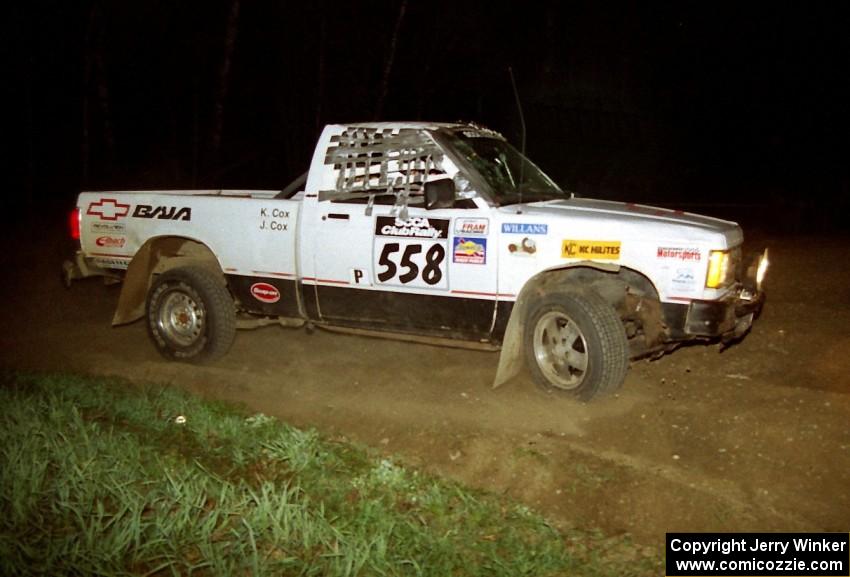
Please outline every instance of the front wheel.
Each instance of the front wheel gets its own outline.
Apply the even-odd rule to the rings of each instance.
[[[613,392],[622,385],[628,365],[629,352],[626,334],[616,310],[595,293],[554,293],[539,297],[528,307],[523,340],[526,361],[534,381],[546,390],[564,391],[584,401],[599,395]]]
[[[195,362],[210,361],[222,356],[229,350],[235,335],[235,311],[233,301],[219,274],[203,267],[189,266],[167,271],[158,277],[149,291],[147,302],[147,323],[149,335],[160,353],[168,359]]]

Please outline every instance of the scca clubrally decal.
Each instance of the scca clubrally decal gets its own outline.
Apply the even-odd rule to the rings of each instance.
[[[445,239],[448,237],[449,219],[432,219],[421,217],[416,217],[404,220],[393,217],[378,216],[376,219],[375,232],[376,236],[387,236],[407,238],[417,238],[437,240],[438,239]]]

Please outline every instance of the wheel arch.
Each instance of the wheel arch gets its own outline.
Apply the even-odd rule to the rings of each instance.
[[[195,239],[177,236],[160,236],[149,238],[135,254],[128,267],[112,322],[113,326],[130,323],[139,319],[144,315],[145,300],[154,276],[176,267],[190,265],[201,265],[217,272],[224,278],[222,268],[216,256],[208,246]]]
[[[620,265],[587,261],[581,261],[564,266],[543,270],[528,280],[522,288],[512,309],[504,334],[497,372],[493,385],[497,387],[514,377],[523,367],[522,338],[528,305],[534,297],[553,291],[577,290],[595,292],[616,309],[621,311],[628,306],[626,299],[628,293],[656,301],[660,298],[653,282],[644,274],[638,270]]]

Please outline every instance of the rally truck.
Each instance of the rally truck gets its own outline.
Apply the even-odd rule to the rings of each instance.
[[[767,251],[746,264],[742,259],[743,234],[738,224],[705,216],[635,204],[580,198],[562,189],[498,133],[474,124],[409,122],[330,125],[321,134],[307,172],[281,191],[227,190],[85,192],[80,194],[71,221],[80,245],[75,258],[64,263],[65,281],[98,275],[123,282],[113,320],[115,326],[143,319],[155,348],[170,360],[208,362],[227,353],[237,330],[275,323],[428,343],[500,351],[494,384],[510,380],[525,366],[535,382],[551,391],[564,391],[584,400],[619,389],[631,359],[662,353],[688,341],[733,341],[745,335],[762,307]]]

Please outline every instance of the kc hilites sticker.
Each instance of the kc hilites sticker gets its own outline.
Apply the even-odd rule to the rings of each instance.
[[[487,236],[489,227],[489,219],[485,218],[459,218],[455,220],[454,234],[458,236]]]
[[[448,240],[450,219],[415,217],[405,220],[389,216],[378,216],[375,221],[373,254],[374,262],[374,284],[413,288],[437,289],[448,290],[447,265]]]
[[[562,241],[562,258],[584,258],[602,260],[618,260],[620,257],[620,251],[621,245],[620,241],[578,240],[572,240],[566,239]]]
[[[486,264],[486,252],[487,238],[473,238],[455,237],[453,241],[453,262],[457,263],[472,264]]]
[[[691,247],[658,247],[656,255],[658,259],[672,259],[682,261],[701,261],[701,256],[699,248]]]

